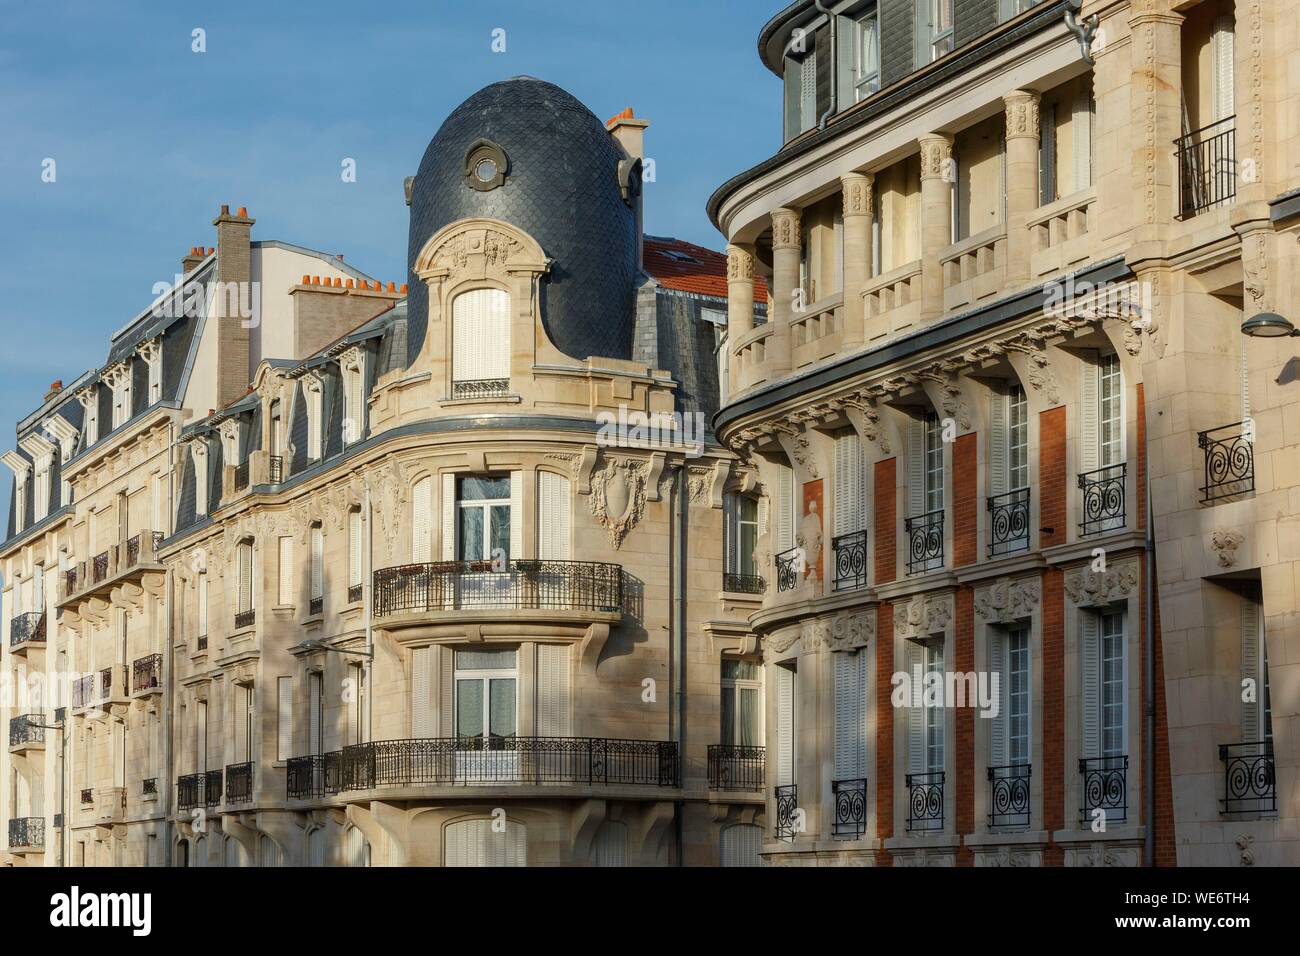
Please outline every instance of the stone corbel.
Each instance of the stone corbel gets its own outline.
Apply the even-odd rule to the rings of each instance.
[[[795,471],[800,482],[815,480],[820,477],[816,455],[806,432],[802,427],[783,423],[775,423],[773,429],[777,440]]]
[[[599,448],[594,445],[585,445],[582,450],[580,459],[574,467],[578,494],[587,495],[591,494],[591,478],[599,457]]]
[[[1040,394],[1046,407],[1054,407],[1062,404],[1061,389],[1044,341],[1041,337],[1028,334],[1023,334],[1002,344],[1008,354],[1008,358],[1021,381]]]
[[[720,459],[715,462],[712,481],[710,488],[710,507],[717,509],[722,509],[724,504],[724,493],[731,471],[731,462],[726,459]]]
[[[588,626],[578,645],[578,654],[580,663],[593,674],[601,653],[608,639],[610,631],[610,625],[602,623],[593,623]]]
[[[664,471],[666,459],[664,452],[655,452],[650,455],[646,480],[646,501],[660,501],[661,497],[659,486],[660,478]]]
[[[162,600],[164,596],[165,590],[166,576],[165,572],[155,572],[146,572],[142,578],[141,583],[143,590],[151,597],[157,600]]]
[[[99,597],[90,597],[83,606],[83,617],[93,625],[105,625],[109,619],[109,612],[113,605]]]
[[[892,455],[892,447],[888,433],[888,426],[882,422],[880,411],[875,401],[864,394],[843,399],[843,413],[865,446],[874,446],[882,458]]]

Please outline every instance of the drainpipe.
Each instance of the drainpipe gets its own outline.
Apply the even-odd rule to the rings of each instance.
[[[1154,793],[1155,773],[1155,679],[1154,675],[1155,603],[1155,556],[1152,500],[1148,461],[1144,474],[1146,504],[1144,596],[1146,612],[1144,616],[1145,648],[1145,669],[1143,693],[1144,729],[1146,744],[1143,771],[1145,788],[1144,827],[1144,866],[1154,867],[1155,797]]]
[[[166,742],[162,748],[160,774],[162,791],[159,795],[159,801],[164,811],[164,843],[162,851],[166,856],[165,866],[174,866],[174,832],[175,826],[170,800],[174,790],[174,737],[175,689],[174,616],[176,609],[174,572],[170,567],[166,573],[166,621],[164,630],[166,670],[165,710],[166,714]],[[175,484],[175,419],[171,418],[168,425],[168,509],[173,521],[176,513]],[[169,532],[174,533],[174,528],[169,526]]]
[[[678,787],[682,787],[687,742],[686,723],[686,635],[685,566],[687,556],[686,535],[688,516],[686,505],[686,469],[684,463],[677,470],[673,486],[673,527],[672,582],[673,608],[670,629],[670,658],[675,656],[674,688],[676,701],[676,733],[669,736],[675,737],[678,747]],[[678,799],[675,806],[674,820],[677,852],[676,866],[684,867],[684,800]]]
[[[823,0],[815,0],[815,5],[818,11],[827,16],[830,24],[830,60],[831,90],[830,102],[826,111],[819,120],[819,129],[824,131],[831,116],[835,113],[839,93],[838,86],[838,44],[837,40],[838,26],[838,17],[824,4]]]

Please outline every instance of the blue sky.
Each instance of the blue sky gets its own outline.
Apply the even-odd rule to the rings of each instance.
[[[250,208],[257,238],[286,240],[337,254],[378,278],[403,279],[408,225],[402,185],[445,116],[475,90],[500,78],[527,73],[564,86],[603,119],[630,105],[648,121],[647,154],[656,161],[657,181],[646,186],[646,229],[721,248],[722,238],[708,222],[703,206],[715,186],[779,148],[780,84],[758,62],[755,39],[764,21],[785,3],[748,0],[511,0],[403,3],[275,2],[40,2],[0,0],[0,326],[5,332],[0,357],[0,449],[13,446],[13,424],[37,406],[51,380],[69,380],[105,359],[109,336],[149,303],[154,282],[169,281],[189,246],[216,243],[211,221],[221,203]],[[340,180],[343,158],[356,159],[357,183]],[[207,53],[191,52],[191,31],[205,29]],[[492,30],[505,29],[506,52],[491,52]],[[42,162],[55,159],[56,182],[41,182]]]

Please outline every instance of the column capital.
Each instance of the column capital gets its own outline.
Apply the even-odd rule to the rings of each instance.
[[[843,217],[871,215],[872,210],[872,199],[874,187],[874,173],[846,173],[841,177],[843,208]]]
[[[773,240],[773,248],[792,247],[796,248],[800,246],[800,234],[801,214],[799,210],[787,207],[779,207],[771,213]]]
[[[1005,130],[1007,139],[1023,137],[1037,139],[1040,135],[1039,110],[1040,96],[1036,91],[1016,90],[1004,95],[1005,113]]]
[[[947,181],[951,179],[951,172],[950,168],[952,157],[953,137],[947,134],[931,133],[918,138],[921,154],[921,181],[939,179]]]
[[[739,244],[729,244],[727,248],[728,268],[728,283],[754,282],[754,254],[751,246]]]

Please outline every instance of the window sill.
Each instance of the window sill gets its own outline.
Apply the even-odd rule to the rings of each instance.
[[[519,394],[511,394],[499,397],[467,398],[456,399],[446,396],[440,399],[440,405],[447,407],[457,407],[502,404],[519,404],[523,401]]]

